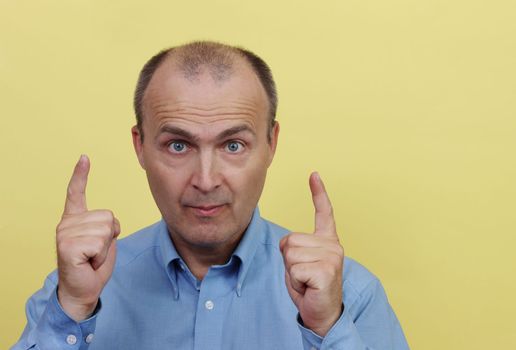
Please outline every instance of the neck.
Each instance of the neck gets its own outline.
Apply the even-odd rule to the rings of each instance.
[[[243,235],[243,231],[239,236],[238,234],[235,240],[211,246],[197,245],[185,241],[180,237],[178,235],[170,234],[171,238],[178,253],[185,262],[192,273],[197,279],[202,280],[207,273],[210,267],[214,265],[222,265],[228,262],[232,254],[238,245]]]

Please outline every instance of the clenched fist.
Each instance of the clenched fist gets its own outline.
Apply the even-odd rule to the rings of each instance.
[[[342,311],[342,277],[344,252],[339,240],[336,230],[332,207],[322,181],[317,173],[312,173],[309,181],[315,212],[315,230],[313,234],[299,233],[290,233],[280,241],[280,249],[283,255],[286,274],[285,278],[288,291],[299,312],[304,325],[319,335],[324,337],[340,316]]]
[[[111,276],[115,262],[116,250],[116,238],[120,232],[120,224],[111,211],[107,210],[96,210],[88,211],[85,192],[90,165],[88,158],[83,154],[77,163],[68,186],[64,211],[61,220],[56,229],[56,238],[59,282],[58,283],[58,299],[65,312],[75,320],[80,321],[89,317],[96,307],[101,291]]]

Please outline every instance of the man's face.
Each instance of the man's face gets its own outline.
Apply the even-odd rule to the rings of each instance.
[[[155,73],[147,89],[143,105],[143,144],[137,127],[132,128],[135,148],[141,165],[146,171],[151,191],[175,242],[195,247],[214,248],[236,243],[249,223],[253,211],[262,192],[267,170],[273,158],[277,141],[278,125],[273,128],[270,143],[267,138],[269,121],[267,95],[253,71],[242,62],[238,63],[229,79],[215,82],[208,72],[189,80],[170,62],[164,62]]]

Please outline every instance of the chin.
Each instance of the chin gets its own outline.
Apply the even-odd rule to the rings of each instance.
[[[183,210],[180,215],[175,215],[166,219],[169,229],[173,235],[189,246],[206,249],[215,248],[222,248],[226,245],[232,245],[239,241],[249,222],[243,223],[236,219],[234,213],[226,207],[224,210],[212,216],[199,216],[194,210]]]
[[[240,230],[237,229],[236,225],[231,225],[229,226],[211,221],[205,221],[190,225],[181,228],[177,227],[176,232],[182,239],[184,241],[190,245],[205,248],[212,248],[219,247],[239,239],[241,234]]]

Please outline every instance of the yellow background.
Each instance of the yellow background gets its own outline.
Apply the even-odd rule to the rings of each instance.
[[[0,319],[0,349],[15,343],[24,325],[24,303],[55,266],[54,234],[64,202],[65,189],[73,166],[81,152],[89,155],[93,163],[87,195],[90,208],[111,208],[119,218],[126,235],[160,218],[133,152],[129,129],[134,123],[131,101],[137,73],[147,58],[164,47],[196,39],[213,39],[250,48],[264,58],[272,67],[279,88],[280,104],[278,118],[282,126],[279,147],[260,205],[263,215],[296,231],[312,231],[313,213],[307,181],[310,170],[320,170],[335,207],[338,229],[347,254],[360,261],[381,278],[413,350],[516,348],[516,257],[516,158],[516,5],[514,1],[441,0],[251,1],[43,1],[1,0],[0,5],[0,180],[0,274],[1,278]]]

